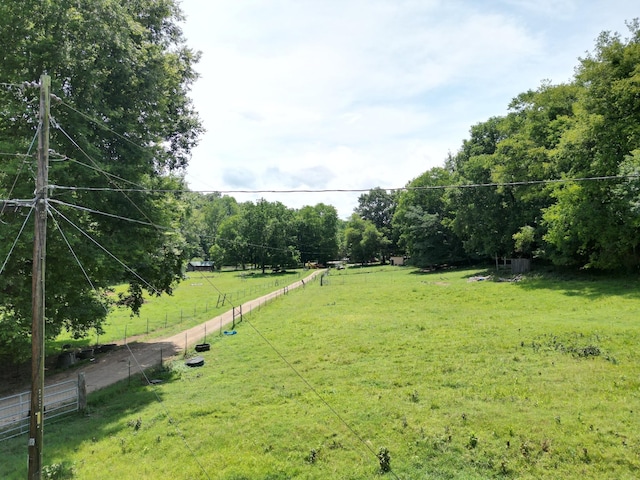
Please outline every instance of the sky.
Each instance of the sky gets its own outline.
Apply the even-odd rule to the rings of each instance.
[[[323,203],[335,206],[341,219],[349,218],[363,192],[373,188],[399,188],[431,168],[443,166],[447,155],[458,151],[473,125],[507,113],[509,103],[518,94],[539,88],[544,81],[559,84],[571,81],[580,58],[593,51],[598,35],[604,31],[619,32],[624,39],[629,35],[625,22],[640,16],[637,0],[181,0],[180,5],[185,16],[182,26],[188,46],[202,53],[196,69],[200,75],[190,94],[206,130],[194,151],[186,176],[190,190],[228,192],[240,202],[262,198],[296,208]],[[357,190],[349,192],[317,192],[321,190]]]

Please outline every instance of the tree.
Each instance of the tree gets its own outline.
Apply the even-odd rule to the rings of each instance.
[[[109,286],[124,282],[130,285],[119,301],[138,312],[144,289],[154,294],[169,293],[181,276],[185,244],[179,230],[183,210],[178,194],[166,193],[186,189],[181,175],[202,127],[186,93],[197,76],[193,68],[199,56],[186,46],[178,24],[181,16],[174,0],[90,0],[85,2],[10,0],[0,3],[0,39],[3,45],[0,66],[0,133],[3,153],[34,154],[29,146],[37,127],[37,90],[23,86],[23,82],[37,80],[44,71],[50,74],[54,99],[52,104],[51,161],[49,181],[52,186],[49,204],[46,316],[48,338],[57,335],[64,327],[79,337],[101,324],[115,298],[109,294]],[[10,329],[26,337],[30,331],[31,295],[32,218],[23,227],[26,211],[14,215],[2,214],[3,227],[0,231],[0,257],[9,259],[0,277],[0,329]],[[0,198],[31,198],[34,187],[30,177],[32,157],[12,156],[0,178]],[[8,251],[23,230],[10,256]]]
[[[347,222],[344,234],[345,238],[345,243],[351,260],[364,264],[370,261],[384,248],[386,240],[371,221],[362,219],[357,213],[354,213]]]
[[[214,262],[214,267],[219,271],[225,263],[225,250],[217,244],[211,246],[209,253],[209,259]]]
[[[183,224],[181,228],[183,234],[187,240],[188,250],[188,258],[202,257],[208,260],[211,249],[215,243],[220,226],[225,219],[238,213],[239,209],[236,200],[232,197],[218,193],[202,194],[195,192],[189,192],[184,195],[185,207],[185,212]]]
[[[294,211],[288,208],[279,202],[271,202],[261,199],[255,203],[251,202],[246,202],[240,205],[239,213],[227,218],[220,226],[216,244],[224,250],[225,264],[241,264],[243,269],[248,262],[265,272],[267,265],[274,267],[292,267],[298,265],[300,261],[300,254],[296,246],[296,224],[294,220]]]
[[[435,167],[408,183],[405,191],[401,192],[398,198],[398,205],[393,218],[393,227],[399,237],[398,244],[410,258],[412,264],[423,267],[450,262],[457,262],[465,257],[461,241],[451,228],[452,214],[446,187],[451,187],[454,183],[454,175],[447,169]]]
[[[391,248],[394,244],[392,234],[392,220],[397,205],[396,194],[387,192],[378,186],[368,192],[359,196],[358,201],[358,205],[354,211],[362,218],[370,221],[383,236],[385,240],[383,244]],[[380,253],[383,264],[390,253],[385,247]]]
[[[337,258],[338,252],[338,242],[337,238],[338,218],[337,211],[334,207],[320,203],[314,206],[305,206],[298,210],[296,215],[297,219],[297,245],[301,255],[301,261],[305,264],[310,261],[317,262],[324,265],[329,261]]]
[[[236,267],[240,266],[244,270],[250,258],[250,251],[247,239],[243,237],[243,219],[242,215],[239,213],[224,220],[221,224],[218,230],[218,235],[214,246],[219,248],[222,252],[223,262],[219,265],[232,265]]]
[[[640,38],[640,24],[637,20],[628,24],[632,36],[625,42],[616,34],[602,33],[597,42],[595,51],[582,60],[576,74],[576,83],[582,90],[575,109],[578,113],[575,122],[563,132],[555,160],[567,177],[611,177],[633,170],[635,151],[640,148]],[[631,268],[640,265],[638,217],[632,202],[634,182],[602,179],[598,181],[565,183],[557,186],[553,192],[556,203],[544,211],[544,223],[548,230],[545,236],[550,256],[557,262],[572,265],[605,269]]]

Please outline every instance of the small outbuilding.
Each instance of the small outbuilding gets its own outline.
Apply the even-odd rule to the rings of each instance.
[[[200,271],[212,272],[215,266],[213,261],[190,261],[187,265],[187,272]]]
[[[391,265],[394,266],[404,266],[405,264],[405,257],[401,256],[391,256],[389,259]]]

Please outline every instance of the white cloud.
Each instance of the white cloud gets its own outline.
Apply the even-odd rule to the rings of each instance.
[[[613,0],[616,9],[594,1],[586,7],[577,1],[507,0],[497,1],[445,0],[256,0],[251,2],[182,0],[187,19],[184,30],[190,45],[204,53],[198,69],[203,76],[194,87],[193,98],[208,131],[193,156],[187,177],[192,189],[205,190],[318,188],[349,189],[400,186],[433,166],[442,165],[448,151],[457,151],[472,124],[505,113],[509,101],[524,90],[537,88],[543,78],[558,82],[569,80],[579,55],[593,47],[593,40],[602,29],[621,30],[635,3]],[[294,207],[321,201],[335,205],[343,218],[350,214],[359,194],[307,194],[268,195]]]

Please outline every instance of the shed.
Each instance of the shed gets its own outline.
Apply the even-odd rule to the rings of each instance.
[[[404,266],[405,264],[405,257],[401,256],[391,256],[389,259],[391,265],[394,266]]]
[[[213,271],[215,266],[213,261],[190,261],[187,265],[187,272],[198,271],[205,271],[209,272]]]

